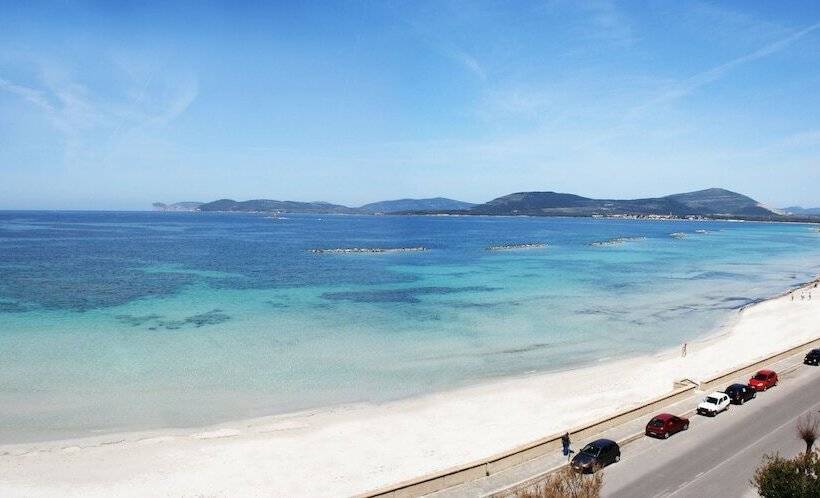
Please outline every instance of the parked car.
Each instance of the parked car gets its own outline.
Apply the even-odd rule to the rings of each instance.
[[[813,349],[804,357],[804,364],[817,366],[820,362],[820,349]]]
[[[703,415],[710,416],[714,416],[729,409],[730,401],[728,395],[722,392],[713,392],[706,397],[703,402],[700,403],[697,408],[697,413]]]
[[[756,397],[756,390],[750,386],[738,383],[735,383],[727,387],[724,391],[729,397],[731,402],[735,404],[741,405],[750,400]]]
[[[652,418],[648,423],[645,430],[647,436],[659,437],[665,439],[671,435],[689,428],[689,420],[681,417],[666,413],[662,413]]]
[[[778,381],[777,374],[771,370],[764,369],[757,372],[749,381],[749,386],[753,388],[757,391],[764,391],[776,385]]]
[[[616,462],[620,460],[621,455],[619,445],[614,441],[607,439],[599,439],[588,444],[572,459],[571,466],[574,470],[584,473],[592,473],[599,469]]]

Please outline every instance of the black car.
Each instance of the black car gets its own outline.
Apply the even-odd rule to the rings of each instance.
[[[756,397],[756,390],[747,385],[738,383],[731,385],[724,390],[724,393],[728,395],[732,403],[740,405],[744,404],[747,401]]]
[[[817,366],[820,362],[820,349],[813,349],[804,357],[804,364]]]
[[[599,439],[586,445],[571,461],[571,467],[578,472],[587,473],[592,473],[601,468],[620,460],[620,449],[617,443],[608,439]]]

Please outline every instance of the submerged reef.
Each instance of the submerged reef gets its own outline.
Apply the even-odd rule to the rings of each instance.
[[[223,323],[231,319],[231,317],[218,308],[207,312],[189,316],[181,320],[165,320],[162,315],[116,315],[115,318],[121,322],[136,327],[147,325],[148,330],[157,330],[161,329],[170,330],[177,330],[187,327],[200,328],[209,325],[214,325]]]
[[[116,315],[115,318],[121,322],[134,327],[140,326],[150,322],[157,321],[163,317],[160,315],[151,314],[149,315]]]
[[[360,303],[377,303],[392,302],[415,303],[421,302],[418,296],[425,295],[445,295],[457,293],[472,292],[490,292],[496,290],[496,288],[481,286],[468,286],[464,287],[423,287],[358,291],[326,292],[320,296],[324,299],[334,301],[348,301]]]

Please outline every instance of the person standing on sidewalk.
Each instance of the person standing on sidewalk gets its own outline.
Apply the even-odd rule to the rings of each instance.
[[[563,455],[569,457],[570,453],[571,453],[570,446],[571,443],[569,434],[565,433],[561,438],[562,445],[563,451]]]

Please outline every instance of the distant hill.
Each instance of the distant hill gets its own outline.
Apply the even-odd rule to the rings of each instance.
[[[778,213],[771,209],[767,208],[757,201],[747,196],[728,190],[717,188],[668,196],[664,198],[683,204],[687,209],[706,214],[720,215],[767,216]]]
[[[357,214],[362,212],[358,209],[324,202],[309,202],[283,201],[264,199],[259,199],[243,201],[237,201],[229,199],[222,199],[200,205],[198,210],[205,212],[278,212],[301,213],[332,214],[332,213],[343,214]]]
[[[160,202],[156,202],[152,205],[154,210],[161,211],[197,211],[199,207],[204,203],[201,202],[181,202],[170,204],[165,204]]]
[[[360,207],[361,210],[370,213],[391,213],[413,211],[461,210],[472,208],[476,204],[440,197],[435,198],[419,199],[407,199],[391,200],[371,203]]]
[[[678,217],[699,216],[713,218],[734,218],[756,220],[820,222],[820,209],[807,210],[795,207],[778,210],[769,209],[750,197],[721,188],[703,190],[652,198],[620,200],[614,199],[594,199],[573,194],[552,192],[519,192],[496,198],[486,203],[477,205],[445,198],[415,199],[402,199],[371,203],[358,208],[324,202],[306,202],[259,199],[243,201],[224,199],[206,203],[184,202],[173,204],[154,203],[154,209],[172,211],[233,212],[279,212],[325,214],[378,214],[382,213],[417,214],[500,215],[557,216],[645,216]]]
[[[294,213],[337,214],[362,214],[391,213],[418,210],[424,211],[433,210],[467,209],[475,205],[470,203],[444,198],[431,198],[429,199],[405,199],[375,202],[358,208],[318,201],[314,202],[284,201],[265,199],[258,199],[243,201],[237,201],[230,199],[222,199],[206,203],[183,202],[169,205],[162,203],[153,203],[154,210],[173,211],[232,212],[285,212]]]
[[[797,206],[792,206],[790,207],[783,208],[780,210],[787,214],[792,215],[804,216],[805,215],[813,215],[815,216],[820,215],[820,208],[804,208]]]
[[[739,217],[770,219],[781,215],[765,207],[755,200],[744,195],[718,188],[654,198],[623,200],[586,198],[578,195],[552,192],[520,192],[507,195],[463,211],[463,214],[562,216],[624,215]]]

